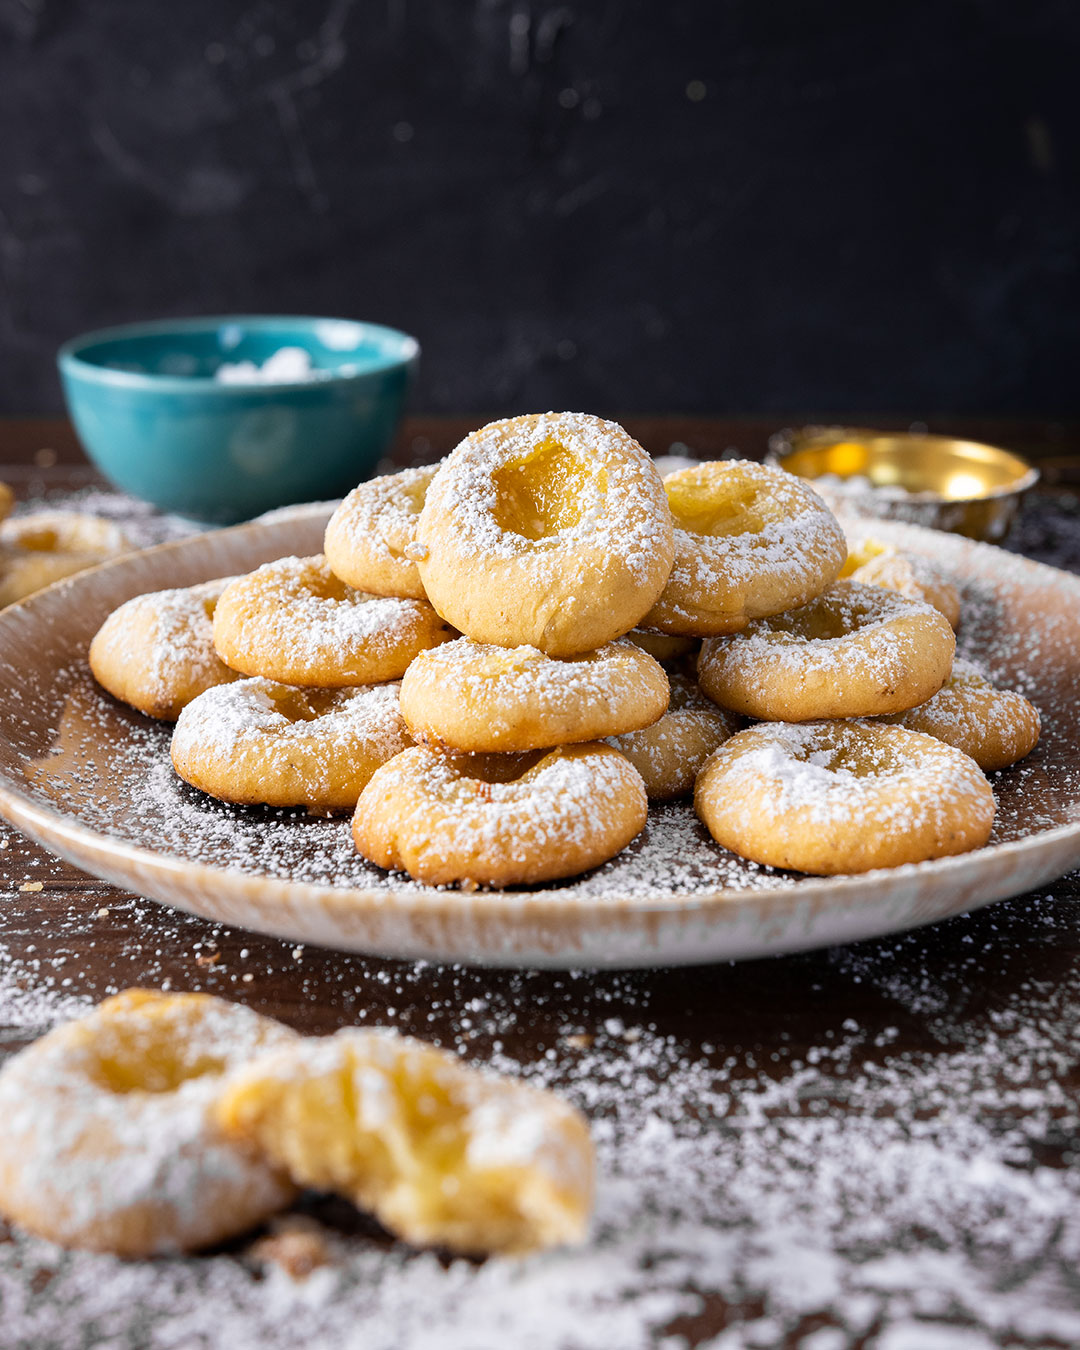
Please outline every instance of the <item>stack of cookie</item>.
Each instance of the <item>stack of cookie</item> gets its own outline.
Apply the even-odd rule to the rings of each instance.
[[[697,811],[720,843],[759,861],[823,872],[879,865],[873,853],[845,846],[844,825],[853,812],[909,843],[879,855],[884,864],[958,851],[986,842],[994,797],[967,755],[950,749],[931,775],[903,767],[923,760],[925,732],[956,745],[962,718],[951,704],[935,721],[933,700],[952,677],[956,592],[926,568],[871,540],[850,556],[841,525],[809,486],[785,472],[746,462],[713,461],[662,478],[642,448],[616,424],[582,414],[543,414],[496,422],[470,435],[443,463],[362,483],[337,509],[326,531],[324,556],[279,559],[240,579],[134,599],[109,619],[91,646],[91,667],[107,689],[153,716],[179,718],[171,747],[174,766],[189,783],[224,800],[333,812],[352,809],[355,846],[370,861],[434,884],[526,884],[573,875],[611,858],[643,829],[648,801],[696,792]],[[780,844],[764,847],[745,807],[764,800]],[[1025,754],[1039,733],[1033,708],[1013,749]],[[775,734],[737,730],[741,715],[779,724]],[[836,790],[843,801],[821,829],[823,795]],[[904,719],[913,708],[922,720],[905,727],[865,722],[870,718]],[[780,731],[807,722],[829,730],[816,738]],[[937,808],[956,801],[962,828]],[[953,703],[970,686],[952,684]]]

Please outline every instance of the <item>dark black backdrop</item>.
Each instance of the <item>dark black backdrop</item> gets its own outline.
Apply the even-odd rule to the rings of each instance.
[[[474,0],[0,0],[0,413],[45,411],[60,406],[51,355],[62,338],[97,325],[151,316],[242,310],[339,314],[384,321],[417,334],[424,349],[419,409],[497,412],[565,405],[607,411],[1080,415],[1080,250],[1077,85],[1080,9],[1074,0],[862,0],[849,4],[788,0]]]

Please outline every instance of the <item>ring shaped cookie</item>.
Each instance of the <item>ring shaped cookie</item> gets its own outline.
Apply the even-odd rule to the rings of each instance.
[[[851,550],[841,575],[866,584],[877,585],[931,605],[945,616],[955,631],[959,625],[961,611],[959,590],[930,559],[903,551],[869,538]]]
[[[280,807],[305,806],[315,814],[352,809],[374,770],[413,743],[399,712],[398,683],[327,690],[302,689],[254,677],[209,690],[190,703],[181,714],[173,734],[171,750],[173,764],[180,777],[203,792],[229,802]]]
[[[5,520],[0,526],[0,607],[13,603],[48,585],[128,551],[130,546],[122,531],[113,522],[83,513],[64,511],[44,511]]]
[[[597,651],[570,658],[552,658],[532,646],[505,648],[461,638],[419,655],[402,678],[401,711],[416,740],[471,752],[517,752],[594,740],[651,725],[663,714],[669,699],[668,678],[659,663],[635,645],[621,641],[609,643]]]
[[[591,743],[523,756],[441,756],[424,747],[410,748],[375,772],[359,800],[353,820],[353,838],[360,854],[383,868],[404,870],[419,881],[437,885],[458,881],[499,886],[532,883],[579,874],[617,854],[644,827],[648,804],[640,776],[626,758],[606,745]]]
[[[0,482],[0,521],[3,521],[10,513],[14,505],[14,494],[12,490],[6,483]]]
[[[822,596],[797,610],[753,622],[741,634],[705,640],[698,666],[699,683],[706,694],[722,706],[764,720],[798,722],[822,718],[873,716],[900,712],[926,701],[947,680],[955,649],[955,637],[947,620],[937,610],[881,588],[847,580],[834,583]]]
[[[416,557],[427,596],[447,621],[477,641],[507,646],[532,645],[552,656],[570,656],[593,650],[634,627],[657,599],[670,572],[673,545],[671,519],[661,481],[649,457],[620,426],[586,414],[548,413],[495,422],[468,436],[444,462],[430,486],[417,530]]]
[[[722,710],[702,693],[694,680],[674,673],[670,678],[670,703],[667,712],[654,724],[646,728],[610,738],[608,743],[625,755],[643,777],[648,798],[667,801],[692,792],[698,772],[708,756],[736,731],[739,723],[735,716]]]
[[[330,519],[325,533],[324,552],[333,573],[351,586],[368,593],[419,599],[427,598],[413,556],[416,527],[436,466],[409,469],[362,483],[346,496]]]
[[[84,1017],[53,1031],[12,1058],[0,1073],[0,1212],[25,1228],[62,1245],[135,1257],[203,1247],[242,1233],[289,1203],[296,1190],[281,1173],[247,1146],[228,1139],[210,1114],[230,1073],[263,1051],[276,1049],[297,1040],[291,1030],[244,1007],[201,994],[166,994],[134,989],[108,999]]]
[[[961,853],[984,845],[990,836],[995,810],[994,794],[978,765],[962,752],[929,736],[898,727],[864,723],[824,722],[798,726],[778,723],[760,725],[736,734],[716,751],[700,772],[695,793],[695,809],[718,843],[741,856],[766,865],[822,875],[859,872]]]
[[[658,601],[641,622],[644,627],[667,633],[702,637],[739,631],[751,620],[802,605],[820,593],[839,574],[847,555],[846,539],[838,522],[814,491],[791,473],[748,461],[714,461],[674,472],[663,481],[675,525],[675,557],[670,577]]]
[[[329,1037],[284,1049],[251,1065],[224,1097],[217,1116],[226,1130],[285,1168],[302,1186],[345,1194],[361,1209],[374,1213],[389,1230],[417,1246],[434,1244],[470,1253],[520,1253],[584,1238],[592,1202],[594,1163],[588,1125],[579,1112],[553,1094],[514,1080],[470,1068],[455,1054],[391,1032],[349,1028]]]
[[[96,679],[110,694],[147,715],[162,720],[175,721],[184,707],[205,690],[238,679],[240,675],[222,662],[214,646],[212,620],[218,598],[233,578],[223,578],[198,585],[149,593],[131,599],[114,611],[96,633],[89,650],[89,664]]]
[[[923,704],[888,719],[890,723],[928,734],[961,750],[975,760],[985,772],[1004,769],[1032,751],[1040,738],[1041,722],[1038,710],[1018,692],[996,688],[970,662],[958,660],[954,663],[951,676],[941,690]]]
[[[399,679],[418,652],[434,646],[452,636],[430,605],[421,600],[371,596],[351,589],[332,573],[323,556],[287,557],[265,565],[231,583],[220,597],[214,616],[214,645],[225,663],[244,674],[301,686],[323,688],[351,686]]]

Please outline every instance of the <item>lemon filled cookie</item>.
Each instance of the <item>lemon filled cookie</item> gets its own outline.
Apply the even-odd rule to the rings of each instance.
[[[593,1150],[586,1121],[578,1111],[549,1092],[465,1066],[454,1054],[394,1033],[350,1028],[318,1041],[306,1041],[259,1060],[231,1087],[218,1108],[218,1121],[230,1136],[265,1155],[303,1186],[343,1193],[399,1236],[417,1245],[437,1244],[460,1252],[517,1254],[584,1239],[595,1187]]]
[[[127,552],[130,546],[122,531],[113,522],[83,513],[66,511],[45,511],[8,519],[0,523],[0,607],[13,603],[50,584]]]
[[[201,994],[164,994],[131,989],[106,1000],[89,1014],[46,1035],[9,1060],[0,1073],[0,1214],[57,1243],[130,1257],[197,1249],[242,1233],[290,1202],[296,1190],[281,1170],[245,1143],[227,1137],[211,1114],[229,1074],[259,1053],[296,1041],[292,1031],[243,1007]]]
[[[194,697],[212,687],[238,679],[240,675],[222,662],[214,646],[212,620],[217,600],[232,578],[224,578],[189,587],[153,592],[132,598],[112,613],[95,635],[89,650],[89,664],[96,679],[110,694],[147,715],[161,720],[174,720]]]
[[[741,856],[762,864],[824,875],[860,872],[967,852],[988,842],[995,813],[994,793],[973,759],[934,738],[896,726],[831,721],[798,725],[775,723],[760,725],[734,735],[712,755],[700,772],[695,792],[695,809],[718,843]]]
[[[841,575],[866,584],[877,585],[931,605],[944,615],[955,630],[959,625],[961,610],[959,590],[931,559],[901,550],[868,537],[852,548]]]
[[[597,739],[650,725],[661,716],[668,702],[668,679],[660,665],[642,649],[623,640],[610,643],[596,651],[570,658],[553,658],[530,646],[506,648],[462,638],[417,656],[402,681],[401,710],[416,739],[470,752],[517,752]]]
[[[625,757],[607,745],[590,743],[524,755],[440,755],[422,746],[407,750],[375,772],[359,799],[353,821],[353,838],[360,854],[383,868],[404,870],[419,881],[437,885],[458,881],[501,886],[531,883],[575,875],[608,860],[634,838],[645,824],[648,803],[641,777]]]
[[[595,649],[635,626],[660,595],[673,562],[672,522],[661,480],[649,457],[620,426],[586,414],[550,413],[519,417],[490,424],[467,437],[444,462],[429,487],[417,530],[415,554],[426,595],[449,623],[477,641],[507,646],[532,645],[552,656],[570,656]]]
[[[425,599],[425,592],[412,554],[416,528],[436,466],[409,469],[363,482],[348,494],[333,514],[325,532],[324,553],[333,573],[351,586],[373,594]]]
[[[951,669],[956,640],[949,622],[934,608],[879,587],[846,580],[835,583],[817,599],[796,610],[755,621],[737,635],[707,639],[699,656],[698,673],[701,689],[721,706],[758,719],[795,722],[824,718],[871,716],[899,712],[920,704],[941,688]]]
[[[748,461],[713,461],[680,470],[662,480],[675,525],[674,565],[661,595],[641,622],[643,627],[670,634],[702,637],[739,631],[751,620],[802,605],[821,592],[839,574],[848,552],[843,530],[821,499],[805,484],[789,473]]]
[[[180,715],[172,738],[171,755],[175,770],[186,782],[216,798],[240,804],[262,804],[279,807],[303,806],[318,814],[351,809],[376,769],[412,743],[399,710],[398,683],[327,690],[304,689],[252,677],[209,690],[190,702]]]
[[[352,686],[398,679],[418,653],[453,636],[431,606],[422,600],[372,596],[352,589],[332,573],[323,555],[302,558],[286,556],[230,583],[219,599],[213,619],[214,646],[226,664],[246,675],[260,676],[290,684],[320,688]]]
[[[737,730],[740,723],[736,716],[721,709],[702,693],[695,682],[683,675],[673,674],[670,678],[670,700],[668,708],[660,719],[646,728],[610,738],[609,743],[627,757],[641,775],[649,798],[657,800],[673,799],[692,792],[698,771],[711,753]]]
[[[891,723],[931,735],[971,756],[985,772],[1004,769],[1029,754],[1038,742],[1041,728],[1040,713],[1030,702],[1016,691],[996,688],[971,662],[957,660],[945,685],[925,703],[888,719]]]

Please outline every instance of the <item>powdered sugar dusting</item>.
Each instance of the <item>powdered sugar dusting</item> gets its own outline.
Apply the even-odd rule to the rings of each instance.
[[[758,608],[765,594],[779,592],[795,604],[838,574],[846,553],[845,535],[840,525],[810,487],[791,475],[750,461],[719,461],[677,472],[664,480],[669,493],[682,483],[697,484],[719,504],[727,500],[741,503],[725,526],[730,532],[703,534],[680,526],[676,507],[675,558],[668,584],[657,607],[666,615],[692,620],[712,608],[727,612],[769,613],[771,608]]]
[[[109,617],[99,641],[108,644],[109,660],[122,664],[125,675],[137,669],[140,695],[147,703],[166,707],[175,704],[181,692],[236,678],[221,661],[213,644],[212,609],[224,588],[235,578],[223,578],[191,587],[170,589],[139,596],[125,603]]]
[[[976,765],[965,756],[929,737],[854,720],[803,724],[763,723],[725,743],[714,764],[715,772],[723,761],[724,821],[742,830],[751,829],[760,816],[763,793],[778,818],[790,814],[825,827],[845,823],[879,837],[902,835],[923,822],[933,822],[937,837],[949,837],[951,821],[976,811],[981,817],[988,809],[986,782]]]
[[[361,484],[348,495],[337,509],[327,528],[328,539],[336,536],[338,548],[351,549],[386,564],[401,564],[407,547],[414,536],[420,508],[437,468],[431,466],[407,469],[395,474],[381,476]]]
[[[644,790],[637,772],[618,754],[583,751],[550,752],[512,781],[484,783],[480,793],[459,762],[418,747],[383,765],[370,790],[384,796],[393,792],[403,812],[394,821],[402,839],[420,840],[440,854],[458,856],[478,849],[518,859],[556,855],[565,848],[585,849],[593,840],[602,843],[613,831],[621,833],[627,814],[644,801]]]
[[[285,556],[234,582],[223,595],[215,617],[215,638],[220,649],[250,667],[265,666],[264,674],[280,677],[287,669],[295,680],[303,676],[311,685],[342,683],[342,674],[370,664],[381,665],[402,652],[398,674],[418,648],[426,646],[441,624],[426,601],[375,596],[348,588],[334,577],[322,555],[308,558]]]
[[[455,976],[455,1015],[481,1027],[492,1066],[565,1093],[590,1116],[601,1165],[596,1219],[588,1245],[523,1262],[495,1259],[480,1266],[390,1246],[371,1231],[323,1230],[330,1262],[303,1280],[258,1265],[246,1252],[135,1264],[58,1250],[26,1237],[0,1249],[0,1298],[10,1350],[75,1350],[107,1344],[118,1350],[292,1349],[299,1329],[319,1350],[584,1350],[603,1345],[625,1350],[871,1346],[1065,1348],[1080,1339],[1080,1313],[1072,1273],[1080,1256],[1080,1179],[1061,1151],[1080,1127],[1076,1101],[1060,1081],[1080,1049],[1067,1006],[1080,995],[1075,971],[1056,987],[1044,981],[1009,990],[974,1029],[951,1006],[950,954],[974,983],[995,973],[995,960],[963,945],[971,925],[959,919],[945,932],[946,954],[927,970],[923,935],[750,970],[708,973],[742,999],[775,979],[794,980],[814,1007],[815,975],[837,990],[838,1011],[813,1013],[810,1034],[765,1015],[758,1043],[740,1043],[723,1022],[708,1045],[680,1037],[666,1002],[681,1002],[675,986],[660,973],[631,982],[609,976],[571,977],[549,1007],[531,977]],[[551,1024],[558,1053],[523,1065],[490,1044],[539,1009]],[[843,992],[858,980],[882,1008],[879,1020],[862,1024],[846,1013]],[[423,1006],[430,974],[407,966],[394,975],[403,997]],[[912,1022],[928,1030],[926,1048],[897,1049],[898,1029]],[[1049,899],[1041,907],[1051,932],[1069,922]],[[696,980],[685,995],[704,1011],[708,985]],[[615,999],[620,1017],[606,1016],[593,995]],[[996,941],[1009,947],[1009,925],[1003,914]],[[706,1322],[725,1328],[706,1341]]]
[[[444,461],[429,490],[428,498],[438,509],[450,512],[461,529],[455,544],[463,556],[513,558],[527,555],[540,580],[548,569],[565,567],[565,550],[551,547],[537,548],[535,542],[500,526],[496,520],[497,490],[494,475],[507,464],[523,459],[549,441],[565,443],[586,467],[577,500],[579,518],[552,538],[572,547],[583,543],[615,553],[631,574],[645,581],[653,575],[656,554],[662,551],[669,537],[670,521],[659,477],[649,456],[618,425],[586,414],[548,413],[532,419],[498,424],[499,436],[474,432]]]
[[[18,1169],[6,1171],[5,1200],[19,1213],[38,1214],[52,1232],[77,1240],[136,1206],[154,1207],[161,1232],[154,1249],[171,1250],[228,1227],[229,1217],[214,1216],[214,1205],[240,1203],[252,1196],[264,1215],[288,1200],[289,1191],[267,1166],[226,1141],[211,1123],[207,1114],[221,1088],[222,1074],[238,1069],[259,1050],[291,1041],[291,1033],[238,1005],[204,1003],[194,1013],[171,1012],[168,1032],[156,1031],[134,1011],[103,1005],[81,1023],[59,1028],[8,1062],[0,1075],[0,1110],[4,1118],[6,1158],[18,1157]],[[181,1067],[182,1080],[166,1091],[151,1085],[165,1044]],[[121,1081],[127,1073],[150,1090],[129,1090],[109,1078],[109,1064],[118,1064]]]
[[[458,741],[454,735],[465,721],[467,734],[484,739],[486,750],[516,749],[590,739],[652,723],[661,714],[668,694],[667,681],[661,666],[635,645],[620,639],[576,658],[556,659],[529,645],[505,648],[461,638],[421,654],[410,667],[403,683],[406,712],[415,728],[428,729],[451,745],[476,747],[473,741]]]
[[[955,662],[949,679],[940,691],[925,703],[887,720],[934,736],[963,750],[977,760],[984,769],[1007,767],[1030,752],[1039,737],[1040,721],[1038,710],[1016,690],[996,689],[974,663],[962,659]]]
[[[735,680],[756,699],[782,700],[783,691],[813,679],[829,681],[837,691],[845,691],[857,681],[886,689],[900,686],[926,664],[926,647],[934,641],[936,654],[949,631],[937,609],[881,587],[850,581],[836,582],[819,597],[801,608],[751,622],[744,630],[729,637],[707,639],[698,666],[704,676],[711,666],[722,680]],[[826,630],[823,636],[815,635],[819,625]]]
[[[316,741],[325,746],[328,756],[345,751],[359,741],[370,743],[373,752],[387,758],[405,746],[405,735],[398,711],[400,684],[396,682],[320,693],[324,707],[316,715],[295,720],[282,711],[282,696],[295,694],[295,690],[257,676],[208,691],[186,707],[174,731],[173,746],[180,753],[203,751],[222,756],[237,755],[261,745],[266,753],[288,753],[289,743]]]

